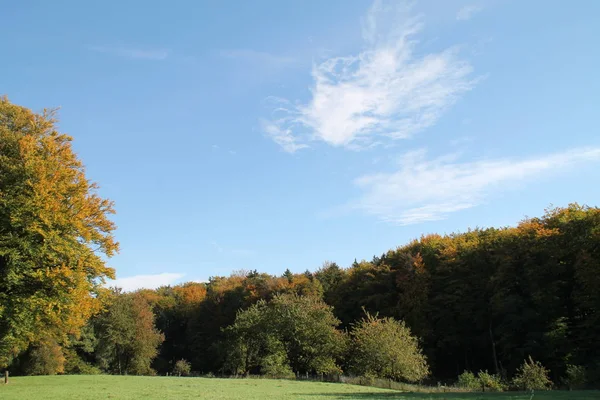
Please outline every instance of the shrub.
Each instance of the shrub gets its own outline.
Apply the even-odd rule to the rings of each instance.
[[[580,387],[585,385],[586,381],[586,376],[587,372],[585,367],[581,366],[568,364],[567,366],[565,378],[563,380],[567,386],[571,389]]]
[[[191,369],[191,364],[187,361],[183,359],[176,361],[174,368],[173,369],[173,375],[182,376],[186,376],[190,375]]]
[[[383,378],[402,381],[417,382],[422,380],[429,375],[429,369],[426,359],[419,344],[419,340],[402,321],[398,321],[392,318],[379,318],[366,312],[365,317],[354,325],[351,333],[352,351],[350,358],[350,372],[359,376],[371,376],[377,378]]]
[[[539,362],[534,361],[530,356],[518,370],[516,375],[513,379],[513,384],[516,388],[524,390],[546,390],[551,389],[552,383],[548,376],[548,370]]]
[[[496,391],[500,392],[506,389],[506,386],[499,375],[491,374],[486,371],[481,371],[476,375],[470,371],[464,371],[458,378],[456,386],[463,389],[483,391]]]
[[[468,371],[464,371],[461,375],[458,376],[457,386],[462,388],[471,389],[478,390],[476,389],[481,389],[481,384],[478,378],[472,372]]]
[[[500,392],[506,389],[506,387],[502,381],[501,376],[493,374],[489,374],[487,370],[485,371],[480,371],[477,375],[480,386],[483,391],[489,390],[492,391],[496,391]]]

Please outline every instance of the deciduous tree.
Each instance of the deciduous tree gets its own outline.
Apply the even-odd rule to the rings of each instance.
[[[158,353],[158,347],[164,340],[164,335],[155,329],[154,318],[151,307],[145,298],[137,294],[121,294],[117,292],[106,310],[97,318],[96,327],[98,342],[96,353],[100,366],[107,371],[120,374],[152,374],[151,363]]]
[[[108,216],[114,212],[112,203],[97,194],[97,186],[87,179],[83,165],[71,148],[71,137],[57,131],[55,112],[47,110],[37,114],[26,108],[15,105],[4,97],[0,99],[0,367],[6,367],[14,356],[42,337],[55,336],[60,341],[70,333],[76,333],[99,308],[93,295],[104,277],[114,277],[114,271],[106,266],[103,256],[112,256],[119,248],[113,236],[115,226]]]

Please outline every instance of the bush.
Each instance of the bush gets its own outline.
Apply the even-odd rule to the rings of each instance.
[[[586,376],[587,372],[585,367],[581,366],[568,364],[567,366],[565,378],[563,380],[565,384],[569,387],[569,389],[579,388],[585,385],[586,381]]]
[[[469,371],[464,371],[458,378],[457,385],[458,387],[471,390],[486,391],[496,391],[500,392],[506,389],[506,385],[502,381],[501,377],[498,375],[491,374],[486,371],[481,371],[476,375]]]
[[[425,357],[419,343],[419,339],[413,334],[403,321],[398,321],[392,318],[379,318],[366,312],[365,317],[354,325],[351,333],[352,347],[350,358],[350,372],[358,376],[369,376],[400,381],[417,382],[422,380],[429,375],[429,368]]]
[[[530,356],[518,370],[516,375],[513,379],[513,384],[516,388],[524,390],[546,390],[551,389],[552,383],[548,376],[548,370],[539,362],[534,361]]]
[[[181,376],[186,376],[190,375],[191,371],[191,364],[187,361],[183,359],[176,361],[172,374],[174,375]]]
[[[457,386],[463,388],[476,390],[481,389],[481,384],[478,378],[471,371],[465,371],[458,377]]]
[[[506,389],[506,385],[502,381],[501,376],[493,374],[489,374],[488,371],[480,371],[478,374],[478,378],[480,386],[483,391],[489,390],[490,391],[495,391],[500,392]]]

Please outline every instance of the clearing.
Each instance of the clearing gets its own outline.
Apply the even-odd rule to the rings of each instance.
[[[99,375],[95,376],[59,376],[17,377],[11,378],[9,385],[0,384],[0,396],[1,400],[58,399],[142,399],[146,400],[159,399],[254,400],[282,399],[287,400],[360,400],[383,399],[392,400],[437,399],[469,400],[482,399],[516,399],[530,400],[531,394],[509,392],[505,393],[405,393],[368,387],[342,384],[260,379],[225,379],[117,376]],[[571,392],[556,391],[535,393],[534,400],[565,400],[569,399],[592,400],[600,400],[600,391]]]

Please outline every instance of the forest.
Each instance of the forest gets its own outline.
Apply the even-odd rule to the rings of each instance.
[[[99,197],[71,146],[71,138],[56,131],[53,111],[36,114],[3,98],[0,103],[0,368],[7,368],[15,375],[116,373],[121,374],[195,374],[228,376],[263,375],[279,377],[348,375],[383,378],[409,382],[456,382],[476,374],[518,383],[530,366],[545,371],[548,386],[599,386],[600,378],[600,208],[575,204],[547,209],[541,217],[524,219],[514,227],[480,228],[448,235],[427,234],[384,254],[343,267],[328,261],[303,273],[292,273],[282,265],[282,274],[275,277],[243,264],[229,276],[212,276],[207,283],[189,283],[127,293],[105,285],[106,278],[115,278],[105,259],[119,250],[110,216],[114,211],[112,202]]]

